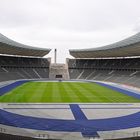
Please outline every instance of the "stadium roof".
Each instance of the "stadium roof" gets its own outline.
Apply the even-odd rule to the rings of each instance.
[[[19,43],[8,38],[1,34],[0,35],[0,54],[16,55],[27,56],[31,56],[42,57],[46,55],[50,52],[50,49],[40,48],[30,46]]]
[[[101,47],[97,48],[85,49],[73,49],[69,50],[70,54],[75,57],[78,58],[99,58],[116,57],[125,57],[140,56],[140,33],[138,33],[128,38],[121,41],[117,42],[116,43]]]

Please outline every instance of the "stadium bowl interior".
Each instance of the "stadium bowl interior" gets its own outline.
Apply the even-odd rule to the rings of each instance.
[[[119,139],[125,140],[139,139],[140,131],[140,125],[139,121],[140,117],[140,60],[140,33],[137,34],[119,42],[98,48],[70,50],[68,51],[75,59],[66,59],[66,63],[64,64],[51,63],[51,58],[44,57],[52,50],[48,49],[40,48],[25,45],[14,41],[0,34],[0,139],[5,140],[17,140],[52,139],[72,140],[103,139]]]

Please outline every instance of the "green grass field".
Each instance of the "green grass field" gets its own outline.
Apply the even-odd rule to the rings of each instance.
[[[129,103],[140,102],[140,100],[126,95],[107,88],[99,85],[95,83],[74,82],[28,82],[16,88],[2,96],[0,96],[0,102],[27,103]]]

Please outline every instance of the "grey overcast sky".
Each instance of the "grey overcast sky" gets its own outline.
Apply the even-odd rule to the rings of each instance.
[[[134,34],[140,31],[140,0],[0,0],[0,32],[10,38],[21,43],[34,46],[41,47],[52,48],[50,49],[58,48],[58,62],[60,63],[65,62],[65,58],[70,56],[67,49],[75,49],[99,47],[105,45],[118,41]],[[53,57],[53,51],[47,56],[48,57]]]

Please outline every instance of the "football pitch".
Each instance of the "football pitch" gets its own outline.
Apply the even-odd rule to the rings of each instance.
[[[113,90],[95,83],[81,82],[27,82],[22,85],[17,87],[9,92],[1,96],[0,97],[0,102],[25,103],[134,103],[139,102],[140,104],[140,100],[130,96],[124,94]]]

